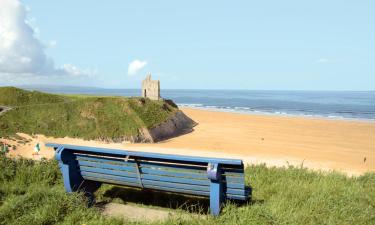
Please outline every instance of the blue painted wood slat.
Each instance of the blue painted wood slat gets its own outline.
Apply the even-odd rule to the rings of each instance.
[[[175,183],[187,184],[202,185],[208,186],[210,183],[208,179],[203,180],[193,179],[182,178],[180,177],[166,176],[147,174],[141,174],[142,179],[152,180],[159,181],[157,180]],[[132,178],[138,178],[136,172],[130,173],[126,171],[118,170],[105,169],[94,167],[80,166],[80,170],[84,172],[91,172],[95,173],[112,175],[121,176]],[[225,183],[226,188],[239,189],[243,189],[244,187],[244,183]]]
[[[184,172],[192,172],[192,173],[196,172],[205,173],[205,166],[199,165],[190,164],[172,163],[166,163],[162,161],[157,162],[153,161],[143,161],[145,160],[139,162],[141,167],[146,167],[154,169],[158,168],[159,169],[173,170],[180,169],[184,169]],[[111,158],[92,155],[76,154],[74,155],[77,155],[77,160],[88,161],[92,162],[107,163],[115,165],[123,165],[134,166],[135,168],[135,163],[132,159],[127,162],[124,162],[125,158]]]
[[[82,165],[91,165],[95,166],[96,165],[99,167],[104,166],[101,168],[111,168],[121,170],[127,170],[136,172],[135,166],[135,162],[126,162],[109,159],[105,159],[97,157],[91,156],[85,156],[79,155],[81,156],[77,156],[77,160],[82,161]],[[183,173],[190,173],[190,177],[200,179],[198,178],[206,179],[207,175],[205,169],[200,168],[195,170],[189,170],[173,165],[168,166],[152,163],[142,162],[144,163],[140,163],[141,167],[145,172],[150,173],[154,173],[150,171],[163,171],[159,173],[167,173],[171,171],[177,175],[177,169],[181,176],[186,175]],[[233,173],[224,171],[222,176],[226,176],[230,182],[239,183],[244,179],[243,173]],[[103,164],[107,162],[109,164]]]
[[[94,147],[82,146],[62,144],[48,143],[45,145],[48,147],[52,147],[56,148],[61,147],[67,150],[87,152],[94,152],[102,154],[110,154],[124,156],[128,155],[142,157],[160,159],[166,160],[167,159],[171,160],[184,161],[202,163],[200,162],[210,163],[208,162],[215,163],[219,163],[231,165],[242,165],[242,160],[238,159],[211,158],[207,157],[186,156],[182,155],[163,154],[159,153],[139,152],[125,150],[115,149],[111,149]]]

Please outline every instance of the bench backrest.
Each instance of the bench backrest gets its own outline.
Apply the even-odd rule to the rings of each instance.
[[[193,195],[210,196],[210,185],[212,176],[215,176],[216,169],[220,170],[218,179],[222,184],[222,190],[226,198],[241,200],[247,200],[249,194],[245,186],[243,160],[199,157],[140,152],[80,146],[53,144],[46,144],[56,149],[56,158],[61,162],[65,161],[64,157],[75,163],[75,167],[84,180],[88,180],[120,185],[167,191]]]

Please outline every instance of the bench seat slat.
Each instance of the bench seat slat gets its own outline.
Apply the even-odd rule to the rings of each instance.
[[[139,182],[138,178],[132,177],[117,176],[104,174],[91,172],[87,171],[81,171],[82,176],[85,180],[86,179],[85,177],[89,176],[94,178],[98,178],[109,179],[122,181],[130,183],[133,183],[138,185],[139,184],[138,180]]]
[[[177,177],[186,178],[199,179],[206,180],[207,178],[207,174],[201,173],[191,173],[180,170],[172,171],[169,170],[155,169],[145,167],[141,167],[141,169],[142,173],[156,175],[161,175]]]
[[[134,158],[132,157],[127,160],[129,161],[126,161],[126,157],[106,157],[102,155],[87,154],[79,153],[74,153],[74,155],[76,155],[77,160],[81,160],[98,162],[111,163],[111,164],[132,165],[134,164]],[[166,166],[170,165],[170,167],[175,166],[179,166],[183,167],[190,168],[193,170],[199,169],[204,169],[205,167],[204,165],[188,164],[175,162],[177,163],[166,162],[161,160],[161,161],[150,160],[140,159],[137,158],[138,162],[142,162],[147,166],[153,167],[156,166],[161,166],[165,165]]]
[[[247,196],[239,195],[228,195],[227,193],[227,198],[230,199],[235,200],[239,200],[246,201],[248,197]]]
[[[243,174],[244,170],[244,166],[242,165],[224,165],[221,167],[222,171],[230,173],[241,174]]]
[[[245,190],[243,189],[227,189],[226,192],[227,196],[228,194],[231,195],[245,195]]]
[[[209,187],[207,186],[192,185],[184,184],[180,184],[168,182],[164,182],[149,180],[142,180],[143,187],[147,188],[149,186],[155,186],[163,188],[172,188],[177,190],[181,190],[186,192],[189,191],[194,191],[209,192]],[[109,175],[92,173],[88,172],[82,172],[82,174],[85,179],[98,181],[105,180],[105,182],[113,181],[111,182],[114,183],[119,183],[124,182],[132,184],[132,186],[137,186],[139,187],[138,181],[136,179],[121,177]]]
[[[245,187],[244,183],[225,183],[227,184],[223,183],[225,184],[227,188],[239,189],[243,189]]]
[[[209,196],[209,192],[195,191],[186,191],[182,189],[179,189],[167,187],[155,186],[151,185],[147,185],[144,187],[148,188],[152,188],[156,190],[164,190],[174,192],[190,194],[196,193],[199,195],[205,196]],[[227,198],[232,199],[241,200],[245,200],[248,198],[244,195],[230,194],[226,194]]]
[[[152,185],[162,187],[171,188],[188,190],[201,191],[205,191],[209,192],[209,186],[205,186],[195,185],[184,184],[168,182],[159,181],[151,180],[145,180],[147,179],[141,181],[145,185]]]
[[[171,180],[165,179],[156,180],[144,178],[143,180],[142,178],[142,184],[146,187],[145,185],[155,185],[161,187],[189,190],[200,191],[209,191],[209,186],[207,185],[199,185],[179,183],[172,182]],[[96,178],[116,181],[123,181],[129,183],[133,183],[133,186],[138,186],[138,179],[107,174],[96,173],[85,171],[81,171],[82,174],[85,179],[89,178],[87,179],[97,180]],[[228,194],[237,195],[245,195],[245,191],[244,188],[240,189],[235,189],[227,187],[226,193]]]
[[[143,167],[145,168],[141,168],[141,172],[146,174],[161,175],[162,175],[185,178],[199,179],[206,180],[207,178],[207,174],[191,173],[186,173],[188,172],[178,170],[178,172],[168,170],[154,169]],[[97,167],[105,169],[110,169],[124,171],[136,172],[136,168],[134,167],[110,164],[102,163],[97,163],[90,161],[85,161],[79,160],[81,161],[78,161],[80,166],[84,166]]]
[[[195,164],[188,165],[190,164],[173,163],[169,163],[152,161],[138,160],[140,166],[142,167],[146,167],[154,169],[155,168],[167,169],[172,170],[179,169],[183,169],[187,172],[199,172],[204,173],[206,168],[206,166],[194,165]],[[125,161],[125,156],[122,160],[122,158],[107,158],[99,156],[93,155],[75,154],[78,161],[87,161],[101,163],[107,163],[115,165],[134,166],[135,164],[134,160],[131,159],[126,162]]]
[[[113,170],[124,171],[136,173],[136,168],[133,166],[118,165],[103,163],[97,163],[89,161],[78,161],[79,166],[91,167],[96,168],[109,169]]]
[[[142,160],[144,161],[139,161],[141,166],[141,167],[145,167],[154,169],[158,168],[162,169],[171,170],[182,169],[187,172],[196,173],[205,173],[206,169],[206,166],[201,166],[184,164],[172,163],[157,162],[153,161],[148,161]]]
[[[232,199],[245,201],[248,200],[249,196],[251,192],[250,188],[249,187],[245,187],[244,190],[244,195],[227,194],[227,198]]]
[[[171,177],[158,177],[151,175],[147,175],[143,174],[141,175],[142,179],[142,183],[145,184],[148,182],[158,182],[165,183],[169,188],[170,184],[176,186],[181,187],[185,185],[187,188],[187,186],[192,187],[190,188],[194,190],[207,189],[208,191],[209,186],[209,182],[198,181],[185,179],[184,180],[178,179]],[[131,181],[127,178],[131,178],[133,182],[139,182],[139,181],[136,174],[133,175],[133,177],[129,177],[126,173],[124,177],[122,172],[115,171],[104,171],[100,169],[94,168],[83,168],[82,167],[81,172],[83,176],[88,175],[92,177],[103,177],[110,178],[114,180],[123,180],[123,178],[127,180],[127,181]]]
[[[136,172],[135,162],[130,162],[114,161],[111,159],[103,159],[90,156],[89,157],[83,156],[78,156],[77,159],[80,165],[84,165],[96,167],[106,168],[110,169],[125,170]],[[203,169],[195,170],[190,170],[182,168],[177,168],[173,165],[175,167],[167,166],[162,166],[145,162],[141,162],[140,165],[144,171],[150,173],[154,173],[151,171],[162,171],[165,173],[170,173],[172,170],[174,174],[175,173],[180,172],[182,176],[191,174],[193,178],[199,178],[206,179],[207,175]],[[157,166],[150,166],[155,165]]]
[[[166,191],[178,193],[190,194],[191,195],[209,196],[210,194],[209,192],[201,191],[188,190],[172,188],[170,187],[163,187],[151,185],[146,185],[145,187],[150,189]]]
[[[140,152],[123,150],[93,147],[83,146],[70,145],[66,144],[61,144],[47,143],[46,146],[51,147],[58,148],[58,147],[66,149],[67,151],[71,151],[87,153],[98,153],[102,155],[106,155],[123,156],[130,155],[138,157],[151,158],[166,160],[171,160],[184,161],[198,163],[208,163],[208,162],[224,164],[233,165],[242,165],[242,160],[238,159],[229,159],[221,158],[203,157],[191,156],[177,155],[165,154],[145,152]]]
[[[240,178],[244,178],[243,172],[241,173],[235,173],[231,172],[223,171],[223,175],[226,176],[235,177]]]
[[[120,159],[112,158],[107,158],[99,156],[91,155],[89,155],[75,154],[78,161],[88,161],[98,163],[106,163],[116,165],[131,166],[129,167],[134,166],[134,161],[130,162],[126,162],[125,159],[125,158],[121,160]]]
[[[202,162],[196,161],[184,160],[181,158],[180,160],[176,159],[172,159],[156,157],[149,157],[141,156],[130,154],[130,155],[133,159],[134,157],[140,160],[154,161],[157,162],[174,163],[192,165],[200,166],[204,166],[209,162],[200,161]],[[127,154],[109,154],[94,152],[87,151],[71,150],[73,151],[75,155],[88,155],[97,156],[105,158],[110,158],[116,160],[121,161],[126,158]],[[72,149],[68,149],[66,150],[70,150]]]
[[[102,174],[115,175],[121,177],[125,177],[134,178],[138,179],[138,177],[136,173],[125,171],[115,170],[105,169],[94,167],[92,167],[80,166],[80,171],[83,172],[88,172]]]
[[[206,180],[196,180],[180,178],[170,177],[162,176],[158,176],[146,174],[142,174],[141,177],[146,180],[162,181],[175,183],[188,184],[199,185],[204,186],[208,186],[210,185],[210,181],[206,178]],[[244,189],[245,185],[244,183],[224,183],[225,187],[229,189]]]
[[[162,181],[174,183],[188,184],[205,186],[209,186],[210,184],[209,180],[208,179],[204,180],[197,180],[181,178],[171,177],[163,176],[159,176],[147,174],[143,174],[141,175],[142,179],[147,180]]]
[[[106,183],[110,184],[119,185],[124,185],[126,186],[135,187],[139,188],[139,183],[137,182],[129,182],[123,179],[121,180],[114,180],[100,177],[94,176],[89,175],[91,174],[86,174],[86,172],[84,176],[83,174],[83,178],[87,180],[97,181]]]
[[[210,185],[210,181],[206,178],[205,180],[190,179],[186,178],[168,176],[164,176],[148,174],[141,174],[142,179],[146,179],[158,181],[158,180],[163,181],[186,184],[203,185],[207,186]],[[130,173],[126,171],[114,170],[109,169],[105,169],[94,167],[80,166],[80,170],[84,172],[90,172],[104,174],[112,175],[121,176],[132,178],[138,178],[138,175],[135,173]],[[240,189],[244,187],[244,183],[231,183],[227,182],[226,185],[227,188],[235,188]],[[172,174],[173,176],[173,173],[169,173]]]
[[[244,183],[244,178],[238,177],[239,178],[235,177],[227,177],[229,176],[225,177],[225,180],[229,183]]]
[[[168,191],[178,193],[190,194],[204,196],[209,196],[209,192],[196,191],[188,190],[190,191],[181,190],[183,189],[168,188],[157,186],[150,185],[146,185],[143,187],[151,189]],[[96,177],[84,176],[89,180],[94,180],[112,184],[117,185],[123,185],[133,187],[139,187],[137,183],[130,183],[122,181],[106,179],[104,179]],[[239,200],[247,200],[247,196],[230,194],[226,194],[228,199]]]
[[[176,183],[187,184],[192,184],[197,185],[208,186],[210,183],[208,179],[204,180],[198,180],[188,179],[176,177],[164,176],[160,176],[148,174],[141,174],[142,181],[143,179],[152,180],[159,181],[157,180],[163,181]],[[138,180],[138,175],[135,173],[130,173],[123,171],[111,170],[98,168],[81,166],[80,168],[81,172],[89,172],[107,175],[112,175],[121,177],[124,176],[124,177],[137,178]]]
[[[146,174],[142,174],[142,178],[145,179],[149,179],[154,180],[167,181],[177,183],[193,184],[198,185],[210,185],[210,181],[206,178],[205,180],[200,180],[184,178],[167,176],[163,176]],[[242,189],[243,189],[245,185],[244,182],[240,183],[231,183],[225,182],[224,185],[226,185],[227,188]]]
[[[184,172],[197,173],[201,173],[202,177],[207,175],[206,174],[206,168],[204,167],[198,167],[185,165],[173,164],[158,163],[154,162],[140,161],[140,166],[146,169],[146,168],[151,169],[171,170],[184,169],[183,173]],[[117,165],[129,166],[124,168],[129,168],[129,170],[133,170],[135,171],[135,163],[133,162],[126,162],[119,159],[116,159],[102,158],[98,156],[87,155],[83,155],[77,154],[77,160],[80,161],[85,161],[85,163],[95,162],[104,163],[110,163],[111,166],[112,164],[114,169],[116,165]],[[244,171],[239,169],[231,170],[233,169],[225,169],[224,167],[223,175],[226,176],[234,177],[238,177],[242,178],[243,176]],[[134,169],[131,169],[132,166]],[[121,169],[121,167],[117,168]]]

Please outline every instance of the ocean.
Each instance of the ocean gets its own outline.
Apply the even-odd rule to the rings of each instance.
[[[171,99],[181,106],[212,110],[225,111],[254,114],[269,114],[291,116],[320,117],[338,119],[348,119],[375,120],[375,91],[269,91],[247,90],[183,90],[161,89],[162,98]],[[55,88],[44,88],[27,88],[53,93],[102,95],[105,96],[111,95],[122,96],[140,96],[141,92],[139,89],[116,89],[84,88]]]

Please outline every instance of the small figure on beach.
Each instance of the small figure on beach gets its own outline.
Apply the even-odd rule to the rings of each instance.
[[[8,151],[8,146],[4,143],[3,142],[2,151],[3,153],[7,153]]]
[[[34,148],[34,152],[33,155],[39,155],[40,150],[40,146],[39,143],[37,143]]]

